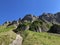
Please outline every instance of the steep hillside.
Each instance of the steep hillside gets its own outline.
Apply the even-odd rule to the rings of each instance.
[[[43,32],[40,33],[31,31],[27,30],[29,31],[26,30],[22,32],[21,31],[21,36],[24,38],[23,43],[23,45],[60,45],[60,35],[59,34],[55,34]]]
[[[13,26],[5,27],[7,26],[0,26],[0,45],[8,45],[15,39],[16,35],[17,34],[12,31],[12,30],[16,28]]]

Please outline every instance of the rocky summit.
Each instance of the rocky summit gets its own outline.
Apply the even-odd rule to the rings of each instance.
[[[60,22],[60,17],[59,19],[60,15],[60,12],[59,12],[55,14],[47,13],[43,13],[40,17],[39,15],[39,19],[41,19],[47,22],[54,23],[55,24],[59,24]]]
[[[26,22],[29,21],[27,22],[32,22],[38,19],[39,18],[31,14],[27,14],[22,20],[22,21]]]
[[[15,27],[20,29],[21,30],[31,30],[37,32],[48,32],[48,31],[51,27],[51,25],[52,27],[54,23],[55,24],[60,25],[60,12],[54,14],[50,13],[44,13],[39,16],[31,15],[33,14],[28,14],[25,16],[23,16],[25,17],[21,19],[20,17],[17,21],[15,20],[11,22],[9,21],[5,22],[4,25],[11,26],[9,25],[14,25]],[[16,29],[16,31],[17,31],[17,30]]]

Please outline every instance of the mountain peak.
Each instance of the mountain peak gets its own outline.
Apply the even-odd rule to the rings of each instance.
[[[22,20],[23,21],[33,22],[33,21],[37,19],[37,17],[31,14],[27,14]]]

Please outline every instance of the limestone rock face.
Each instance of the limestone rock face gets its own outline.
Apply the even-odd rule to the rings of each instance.
[[[39,15],[39,19],[41,19],[45,21],[53,23],[53,22],[55,18],[53,14],[49,13],[43,13],[40,17]]]
[[[59,12],[55,14],[47,13],[43,13],[40,17],[39,15],[39,19],[41,19],[45,21],[46,22],[54,23],[55,24],[59,24],[60,22],[60,12]]]
[[[35,21],[38,17],[32,15],[32,14],[28,14],[21,20],[27,22],[31,22]]]
[[[41,27],[36,27],[35,30],[37,32],[42,32],[42,31]]]
[[[8,21],[4,23],[4,26],[6,24],[6,25],[10,26],[10,25],[14,25],[16,28],[20,28],[20,30],[32,30],[37,32],[45,32],[45,31],[48,31],[50,29],[50,25],[53,25],[53,24],[60,24],[60,12],[57,13],[55,14],[52,14],[52,13],[44,13],[43,14],[37,17],[37,16],[35,16],[31,14],[28,14],[22,19],[20,17],[17,21],[15,20],[11,22],[8,22]],[[58,28],[57,31],[60,31],[58,30],[59,28],[57,27]],[[54,27],[54,30],[55,30],[55,27]],[[43,22],[44,24],[42,24]],[[30,23],[30,24],[27,24]],[[20,24],[22,24],[20,25]],[[49,24],[51,24],[49,25]],[[19,27],[19,26],[21,26]],[[48,24],[48,25],[47,24]],[[47,25],[47,26],[46,26]]]
[[[56,21],[56,22],[60,23],[60,12],[59,12],[55,14],[54,14]]]
[[[47,25],[43,25],[45,24],[41,21],[34,21],[30,26],[29,30],[37,32],[46,32],[47,30],[47,28],[45,26]]]

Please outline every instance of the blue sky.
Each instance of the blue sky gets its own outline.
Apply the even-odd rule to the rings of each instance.
[[[53,13],[60,12],[60,0],[0,0],[0,24],[4,23],[6,21],[16,20],[21,17],[22,18],[27,14],[33,14],[37,16],[41,15],[43,12],[49,13]]]

